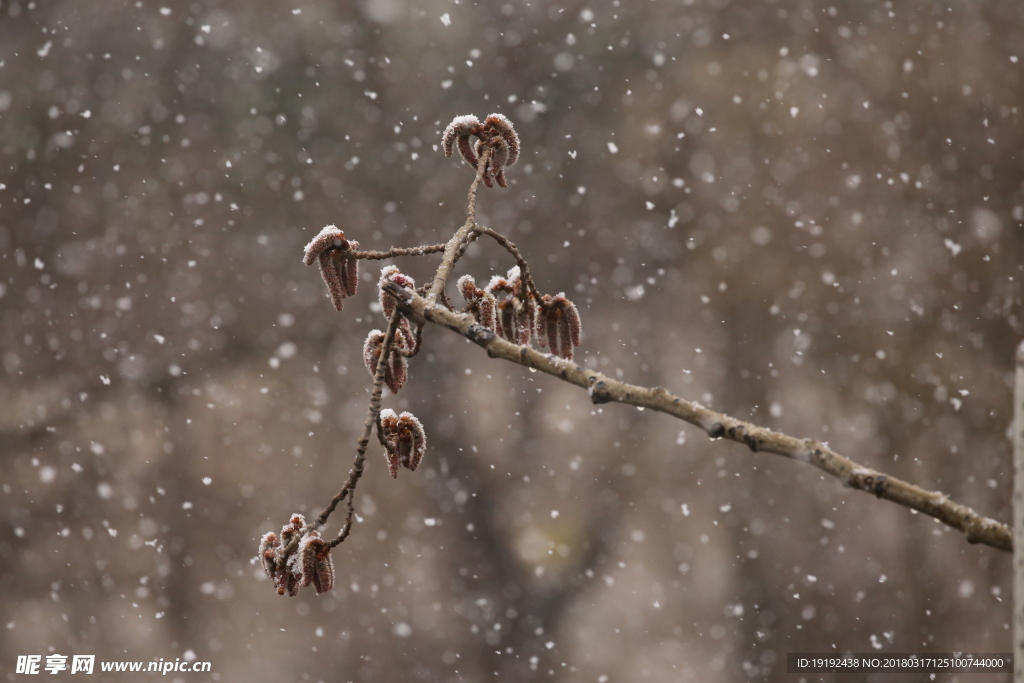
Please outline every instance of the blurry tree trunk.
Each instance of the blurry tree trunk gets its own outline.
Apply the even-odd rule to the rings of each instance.
[[[1024,681],[1024,551],[1024,483],[1024,342],[1017,348],[1013,419],[1014,472],[1013,515],[1014,539],[1014,588],[1013,625],[1014,679],[1019,683]]]
[[[536,676],[555,682],[568,672],[562,666],[570,654],[560,646],[559,629],[580,593],[591,584],[584,572],[603,564],[617,532],[622,512],[619,490],[605,489],[591,501],[591,512],[578,540],[580,546],[573,562],[557,577],[539,577],[516,551],[518,521],[501,520],[503,498],[517,494],[516,486],[501,486],[483,457],[465,454],[453,443],[445,443],[443,438],[433,441],[432,447],[446,454],[450,477],[441,479],[432,494],[438,500],[451,497],[448,481],[456,478],[471,494],[462,506],[461,519],[467,525],[451,538],[448,555],[456,593],[463,595],[458,613],[478,629],[476,659],[484,674],[497,680],[526,680]],[[540,433],[536,408],[525,401],[519,407],[518,438],[508,440],[508,448],[529,460],[536,452],[524,435]]]

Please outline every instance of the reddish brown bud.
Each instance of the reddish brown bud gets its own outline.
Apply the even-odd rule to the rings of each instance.
[[[305,520],[303,515],[296,513],[290,519],[289,523],[282,528],[280,537],[282,546],[287,546],[293,538],[301,534],[305,526]]]
[[[513,266],[504,277],[499,275],[493,276],[485,291],[496,299],[495,308],[495,332],[504,339],[520,345],[529,345],[534,337],[537,313],[533,297],[527,291],[521,275],[519,266]]]
[[[378,286],[379,301],[384,315],[389,321],[393,314],[397,303],[394,297],[384,290],[384,285],[389,282],[393,283],[410,290],[415,290],[415,283],[414,279],[400,272],[398,268],[392,265],[382,269],[381,275]],[[400,350],[404,354],[411,353],[415,346],[415,340],[409,321],[403,317],[399,322],[399,326],[396,332],[395,341],[395,348]]]
[[[400,272],[397,266],[391,265],[382,268],[381,275],[378,284],[379,301],[385,318],[390,319],[394,311],[396,304],[394,297],[387,293],[383,288],[386,283],[391,282],[407,289],[415,290],[415,283],[414,279]]]
[[[472,275],[466,274],[459,278],[457,282],[457,286],[467,304],[467,305],[472,303],[477,299],[479,290]]]
[[[493,275],[485,290],[495,296],[499,293],[512,293],[512,287],[503,275]]]
[[[504,165],[510,166],[516,163],[519,157],[520,149],[520,141],[511,121],[503,115],[495,113],[487,117],[483,125],[490,126],[501,137],[507,147],[508,156]]]
[[[296,595],[300,586],[300,578],[297,574],[292,562],[294,555],[288,556],[284,554],[292,540],[300,536],[305,528],[305,521],[302,515],[296,514],[290,520],[281,530],[280,538],[272,532],[268,532],[261,538],[258,557],[264,571],[273,582],[279,594]]]

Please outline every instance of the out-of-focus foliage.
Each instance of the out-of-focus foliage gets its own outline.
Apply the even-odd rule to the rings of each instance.
[[[376,453],[358,492],[354,535],[334,552],[337,585],[332,593],[281,599],[250,560],[260,536],[296,512],[315,515],[345,479],[369,393],[361,340],[382,322],[368,285],[335,314],[316,270],[301,265],[302,247],[328,222],[369,250],[444,241],[462,221],[470,169],[439,151],[440,132],[456,114],[502,112],[516,124],[523,150],[506,188],[482,191],[479,220],[517,242],[543,291],[564,291],[579,305],[585,332],[576,360],[795,434],[823,438],[849,456],[1009,520],[1009,386],[1013,349],[1022,336],[1024,11],[1016,0],[977,3],[807,2],[468,2],[389,0],[218,3],[0,1],[0,507],[0,559],[6,580],[0,659],[6,672],[18,654],[95,654],[101,659],[208,659],[221,680],[522,680],[536,667],[552,680],[781,680],[787,651],[1008,651],[1010,556],[972,545],[924,517],[840,488],[808,468],[716,442],[667,418],[612,405],[593,408],[583,392],[487,359],[460,339],[430,329],[403,393],[384,405],[417,413],[431,437],[421,468],[394,481]],[[496,246],[478,242],[459,266],[482,281],[512,265]],[[425,283],[437,260],[403,260],[401,269]]]

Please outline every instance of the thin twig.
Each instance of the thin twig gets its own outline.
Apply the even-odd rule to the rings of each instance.
[[[412,358],[419,354],[422,347],[422,338],[424,326],[422,325],[417,325],[414,338],[414,342],[412,350],[407,353],[403,352],[406,358]]]
[[[352,495],[363,472],[366,455],[372,431],[380,413],[385,374],[388,363],[388,358],[392,350],[392,343],[402,315],[401,311],[396,308],[392,315],[383,340],[379,359],[374,378],[370,402],[366,419],[357,446],[357,452],[347,480],[341,489],[332,499],[329,505],[319,514],[314,523],[313,529],[323,526],[341,501],[348,498],[348,513],[346,522],[338,536],[328,545],[331,549],[347,538],[351,528],[353,513]]]
[[[538,303],[541,301],[541,296],[533,280],[527,263],[517,248],[516,245],[503,235],[493,230],[477,224],[473,230],[474,235],[487,235],[493,239],[510,253],[519,267],[521,276],[529,291]]]
[[[470,187],[468,198],[467,219],[446,244],[442,261],[437,270],[430,288],[427,294],[427,298],[431,305],[435,304],[443,291],[448,277],[453,269],[460,255],[464,243],[469,237],[475,225],[475,219],[477,192],[484,175],[488,160],[492,150],[488,147],[484,149],[478,160],[477,173]]]
[[[558,357],[506,341],[477,323],[471,315],[447,310],[406,289],[387,283],[383,288],[398,299],[399,306],[412,320],[430,322],[452,330],[487,350],[489,356],[501,358],[523,366],[536,369],[586,389],[595,404],[615,401],[666,413],[697,426],[714,439],[724,438],[745,444],[753,451],[769,452],[812,465],[833,476],[846,486],[866,492],[928,515],[965,534],[968,542],[985,544],[1012,553],[1013,545],[1012,531],[1008,525],[982,515],[967,506],[954,502],[944,493],[927,490],[848,459],[816,439],[800,439],[740,420],[676,396],[659,387],[651,388],[625,383]]]
[[[375,260],[382,260],[389,259],[401,256],[419,256],[437,253],[444,251],[447,245],[445,244],[437,244],[410,248],[393,248],[387,251],[382,252],[369,250],[365,251],[351,251],[346,253],[346,256],[358,259]]]

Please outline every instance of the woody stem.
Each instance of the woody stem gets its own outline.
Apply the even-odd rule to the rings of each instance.
[[[485,148],[478,160],[477,171],[468,194],[468,205],[466,221],[455,233],[445,246],[444,255],[434,277],[426,298],[431,305],[436,304],[445,286],[447,280],[461,253],[462,247],[469,237],[475,226],[475,214],[478,188],[483,179],[488,160],[492,152],[491,148]]]
[[[390,353],[392,352],[393,342],[402,314],[396,307],[390,319],[382,344],[380,356],[375,373],[368,411],[360,437],[357,443],[357,452],[347,480],[341,489],[332,499],[330,503],[316,519],[314,529],[324,524],[340,502],[348,497],[348,512],[346,522],[338,536],[328,546],[332,548],[344,541],[351,529],[354,510],[351,498],[363,472],[369,441],[379,415],[381,408],[384,379]]]

